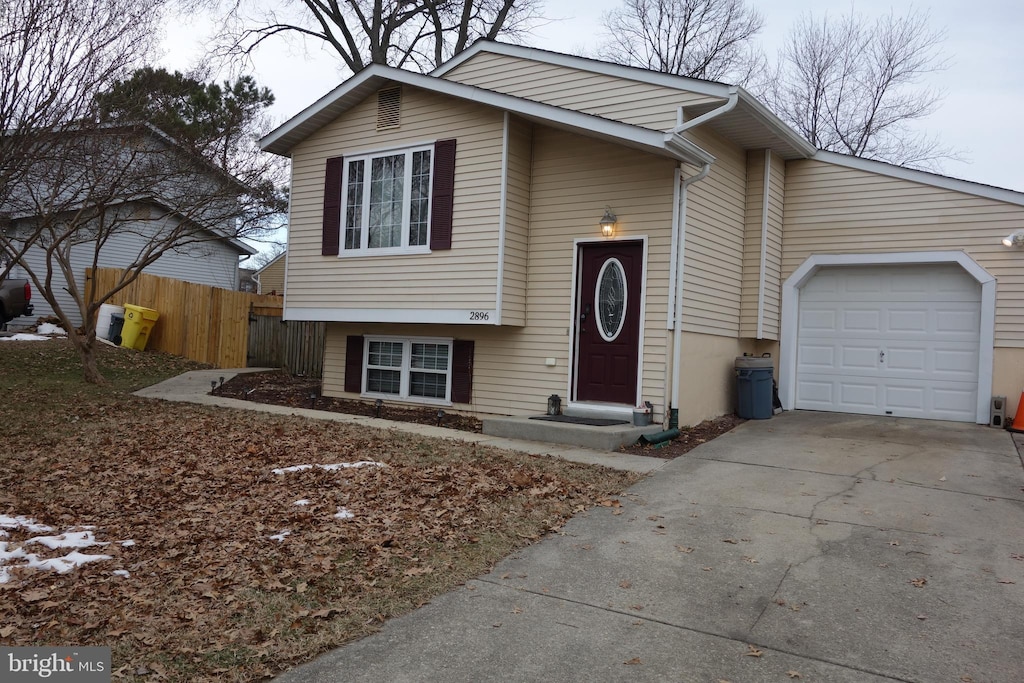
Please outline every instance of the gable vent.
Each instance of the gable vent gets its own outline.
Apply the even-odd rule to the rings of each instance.
[[[400,126],[401,100],[401,87],[397,87],[378,91],[377,124],[376,126],[377,130],[396,128]]]

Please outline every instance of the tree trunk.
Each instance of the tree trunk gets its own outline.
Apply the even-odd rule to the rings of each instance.
[[[79,354],[82,363],[83,377],[86,382],[92,384],[102,385],[108,382],[100,372],[97,365],[95,331],[85,335],[80,335],[73,330],[69,330],[69,337],[74,345]]]

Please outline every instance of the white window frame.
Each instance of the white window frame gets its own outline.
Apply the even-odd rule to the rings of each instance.
[[[339,257],[386,256],[408,254],[431,254],[430,245],[434,161],[435,152],[433,143],[414,146],[379,150],[343,157],[341,217],[341,228]],[[405,154],[403,189],[402,216],[400,246],[369,248],[370,173],[373,159],[398,155]],[[413,166],[412,162],[413,154],[422,151],[430,151],[430,174],[427,195],[427,227],[426,244],[409,246],[411,213],[410,204]],[[346,248],[349,172],[351,164],[363,160],[363,190],[361,216],[360,244],[358,248]]]
[[[407,337],[387,335],[377,335],[373,336],[365,336],[363,347],[361,397],[398,400],[416,403],[451,406],[453,355],[453,338],[423,337]],[[412,344],[421,343],[445,345],[448,347],[448,367],[445,375],[446,387],[444,399],[410,395],[411,372],[421,370],[411,368]],[[381,342],[402,343],[402,362],[400,368],[393,368],[400,370],[400,394],[393,394],[367,391],[370,347],[372,342]],[[440,375],[439,371],[428,370],[427,372]]]

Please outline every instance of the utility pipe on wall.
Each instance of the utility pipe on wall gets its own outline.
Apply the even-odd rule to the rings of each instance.
[[[671,395],[669,425],[670,429],[678,428],[678,420],[679,388],[681,384],[679,373],[682,349],[681,337],[682,333],[683,294],[686,221],[687,189],[690,185],[707,177],[710,171],[710,163],[705,163],[697,174],[688,178],[681,178],[680,186],[678,235],[676,242],[677,251],[676,257],[675,307],[673,337],[672,370],[670,377],[671,387]]]

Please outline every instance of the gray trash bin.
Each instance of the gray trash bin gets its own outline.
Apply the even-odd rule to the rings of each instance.
[[[117,313],[113,313],[111,316],[107,339],[116,345],[120,345],[122,340],[122,334],[125,318],[123,314]]]
[[[735,368],[737,380],[737,416],[746,419],[767,419],[773,416],[773,366],[772,359],[768,357],[741,356],[735,359]]]

